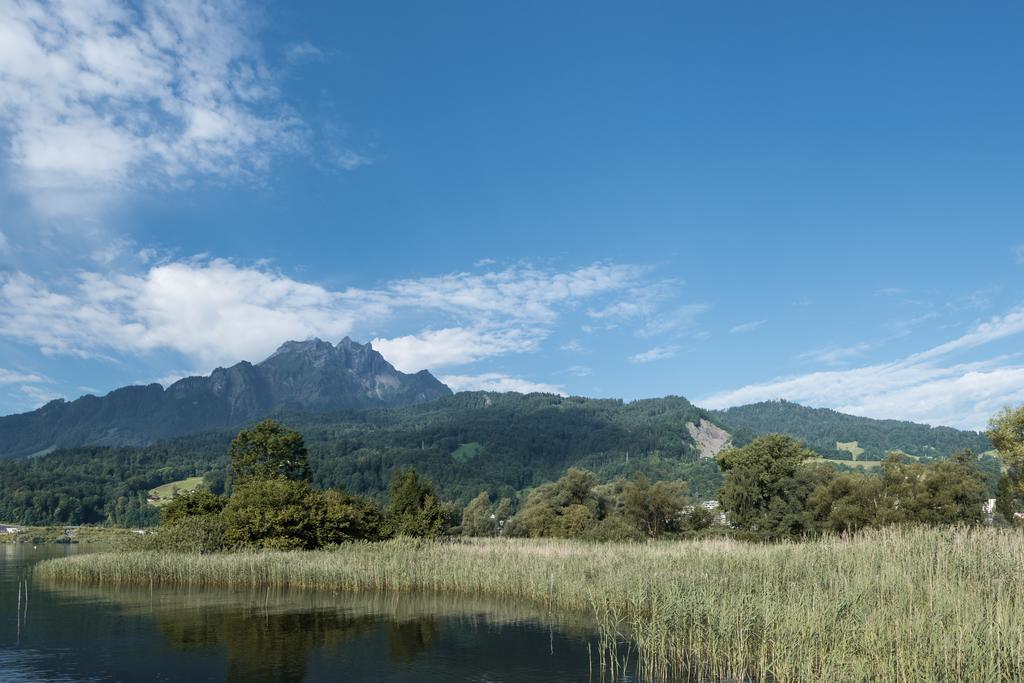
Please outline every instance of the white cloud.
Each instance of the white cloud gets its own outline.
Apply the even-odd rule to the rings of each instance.
[[[536,392],[566,395],[561,386],[536,382],[499,373],[486,373],[478,375],[447,375],[440,377],[440,381],[446,384],[454,391],[485,391],[531,393]]]
[[[556,306],[568,305],[599,295],[620,291],[641,277],[647,269],[638,266],[596,263],[567,272],[555,272],[537,269],[529,266],[518,266],[481,274],[457,273],[436,277],[397,281],[390,284],[389,291],[405,306],[486,316],[496,315],[516,320],[537,323],[551,323],[558,317]]]
[[[67,0],[54,2],[7,2],[0,5],[0,127],[9,135],[9,177],[44,213],[75,215],[99,209],[106,202],[140,186],[173,186],[188,182],[190,174],[237,179],[265,171],[274,155],[303,148],[306,126],[279,101],[275,85],[252,38],[254,24],[241,4],[226,0],[149,0],[137,6],[118,0],[96,0],[87,3]]]
[[[918,326],[925,322],[939,317],[938,313],[934,311],[929,311],[920,315],[908,318],[901,318],[893,320],[887,324],[887,327],[893,331],[896,336],[903,336],[910,333],[913,328]]]
[[[1024,306],[1012,310],[1004,316],[995,316],[988,321],[977,325],[968,333],[951,341],[910,357],[910,361],[917,362],[959,351],[974,348],[988,343],[1024,332]]]
[[[308,41],[290,44],[285,49],[284,54],[288,62],[295,64],[306,61],[320,61],[324,60],[325,56],[322,50]]]
[[[622,298],[604,306],[588,310],[587,315],[595,320],[624,321],[634,319],[646,319],[655,314],[663,303],[673,297],[678,283],[673,281],[667,281],[653,284],[631,287]]]
[[[991,297],[1001,289],[997,286],[989,286],[946,301],[945,305],[947,309],[954,312],[967,311],[982,311],[991,308],[992,304]]]
[[[765,324],[766,320],[758,320],[756,321],[752,321],[736,325],[729,330],[730,333],[745,333],[753,331]]]
[[[0,368],[0,384],[42,383],[50,381],[48,379],[35,373],[29,373],[21,372]]]
[[[1011,249],[1013,255],[1015,259],[1018,264],[1024,264],[1024,244],[1017,244],[1019,245],[1014,245]]]
[[[189,377],[196,376],[200,376],[206,373],[199,371],[192,371],[176,370],[167,373],[162,376],[155,379],[139,381],[137,384],[147,385],[151,383],[156,383],[162,385],[165,389],[180,380]]]
[[[44,283],[20,273],[0,277],[0,335],[38,345],[45,353],[94,356],[112,352],[141,353],[162,349],[176,350],[207,365],[263,357],[285,339],[304,338],[316,334],[338,337],[350,331],[355,313],[338,303],[338,296],[318,286],[298,282],[270,270],[241,268],[221,259],[206,262],[174,263],[157,266],[140,275],[111,275],[87,272],[79,274],[74,286],[63,292],[52,291]]]
[[[62,398],[66,398],[64,395],[35,385],[24,385],[19,388],[22,395],[26,397],[30,403],[31,409],[37,408],[55,399]]]
[[[396,368],[405,372],[415,372],[419,370],[466,364],[494,356],[535,350],[547,333],[542,329],[479,329],[456,327],[436,330],[426,330],[417,334],[388,339],[372,339],[372,345],[386,357]]]
[[[663,346],[655,347],[643,352],[635,354],[629,358],[630,362],[637,363],[646,363],[656,361],[669,359],[675,356],[679,349],[678,345]]]
[[[686,332],[695,326],[697,317],[712,308],[709,304],[697,303],[680,306],[667,313],[655,315],[648,319],[645,323],[637,332],[637,336],[647,338],[664,334]]]
[[[841,347],[828,347],[816,349],[801,353],[797,356],[797,360],[804,362],[814,362],[832,366],[836,365],[840,365],[863,355],[873,347],[868,343],[858,343],[849,346]]]
[[[461,273],[388,283],[377,289],[350,289],[335,291],[288,277],[264,264],[244,267],[225,260],[196,258],[188,261],[159,262],[138,274],[79,272],[67,283],[47,283],[20,272],[0,275],[0,335],[38,346],[43,352],[89,357],[171,350],[183,354],[199,367],[262,359],[285,340],[317,336],[336,339],[353,331],[356,323],[364,327],[419,315],[451,317],[455,324],[390,338],[380,336],[372,342],[399,368],[411,370],[463,364],[495,356],[534,350],[549,334],[562,309],[625,285],[636,270],[623,266],[597,264],[563,272],[518,267],[475,275]]]
[[[5,234],[2,232],[0,232],[0,254],[4,254],[9,253],[10,249],[10,245]]]
[[[983,429],[988,418],[1003,406],[1024,402],[1024,367],[1013,357],[1004,356],[969,362],[950,362],[948,358],[951,354],[1024,332],[1024,309],[1015,309],[1009,313],[978,325],[959,338],[897,361],[844,370],[822,371],[755,384],[717,393],[706,398],[699,404],[711,408],[721,408],[764,400],[785,399],[869,417],[905,419],[933,424],[973,429]]]
[[[568,368],[566,372],[571,375],[577,377],[584,377],[588,376],[592,374],[592,370],[590,367],[579,365],[573,365]]]
[[[336,157],[335,161],[339,167],[346,171],[353,171],[361,167],[373,164],[373,159],[355,152],[347,149],[340,152]]]
[[[597,319],[624,319],[635,318],[650,315],[654,309],[654,303],[642,300],[621,300],[613,303],[603,308],[588,311],[588,316]]]

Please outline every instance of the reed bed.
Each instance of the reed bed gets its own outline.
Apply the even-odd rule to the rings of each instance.
[[[48,561],[36,566],[36,576],[42,580],[118,584],[152,583],[197,586],[286,586],[336,591],[431,591],[481,595],[531,602],[552,609],[586,612],[594,617],[605,642],[625,641],[649,678],[779,681],[1017,681],[1024,678],[1024,535],[1009,529],[889,529],[804,543],[759,545],[723,540],[629,544],[592,544],[574,541],[498,539],[435,543],[400,540],[312,552],[261,552],[198,556],[155,552],[85,555]]]

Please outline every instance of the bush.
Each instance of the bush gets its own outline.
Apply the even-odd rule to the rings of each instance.
[[[310,494],[310,514],[315,521],[317,545],[321,547],[356,540],[376,541],[384,538],[384,526],[383,515],[379,507],[375,502],[337,490],[316,491]]]
[[[196,553],[209,553],[221,550],[226,546],[226,524],[222,515],[217,513],[181,517],[172,523],[163,524],[158,531],[142,538],[141,545],[143,549]]]
[[[194,492],[176,496],[161,509],[161,521],[165,524],[172,524],[186,517],[213,514],[219,514],[224,508],[227,503],[227,499],[200,488]]]
[[[311,549],[317,547],[317,520],[312,512],[315,502],[315,494],[307,483],[280,478],[261,480],[250,480],[238,485],[223,512],[226,527],[225,536],[228,545],[241,546],[252,546],[268,549]]]
[[[622,515],[612,515],[604,519],[584,532],[581,536],[582,539],[603,542],[640,541],[646,537],[638,528]]]

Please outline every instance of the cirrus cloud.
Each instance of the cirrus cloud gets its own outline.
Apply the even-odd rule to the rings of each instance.
[[[895,418],[970,429],[983,429],[989,417],[1004,406],[1024,402],[1024,367],[1017,356],[1000,356],[967,362],[954,362],[950,357],[953,353],[975,348],[1024,332],[1024,308],[1019,308],[976,325],[960,337],[893,362],[873,364],[849,369],[820,371],[753,384],[713,394],[698,402],[707,408],[722,408],[765,400],[786,399],[818,407],[827,407],[851,414],[879,418]],[[828,356],[817,359],[827,363]]]
[[[44,383],[48,381],[46,378],[36,373],[15,371],[3,368],[0,368],[0,384]]]
[[[679,346],[674,345],[663,346],[655,347],[643,352],[632,355],[629,359],[631,363],[646,363],[673,358],[679,350]]]

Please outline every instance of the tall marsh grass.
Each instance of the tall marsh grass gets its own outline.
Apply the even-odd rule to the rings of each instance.
[[[1008,529],[892,529],[871,531],[852,538],[767,546],[724,540],[630,544],[591,544],[571,541],[498,539],[440,543],[399,540],[376,544],[355,544],[328,551],[187,555],[152,552],[83,555],[48,561],[36,566],[36,577],[46,581],[168,584],[198,586],[286,586],[337,591],[442,591],[528,601],[547,608],[588,613],[595,618],[606,641],[626,640],[651,678],[694,674],[703,679],[779,681],[1020,681],[1024,670],[1024,535]]]

